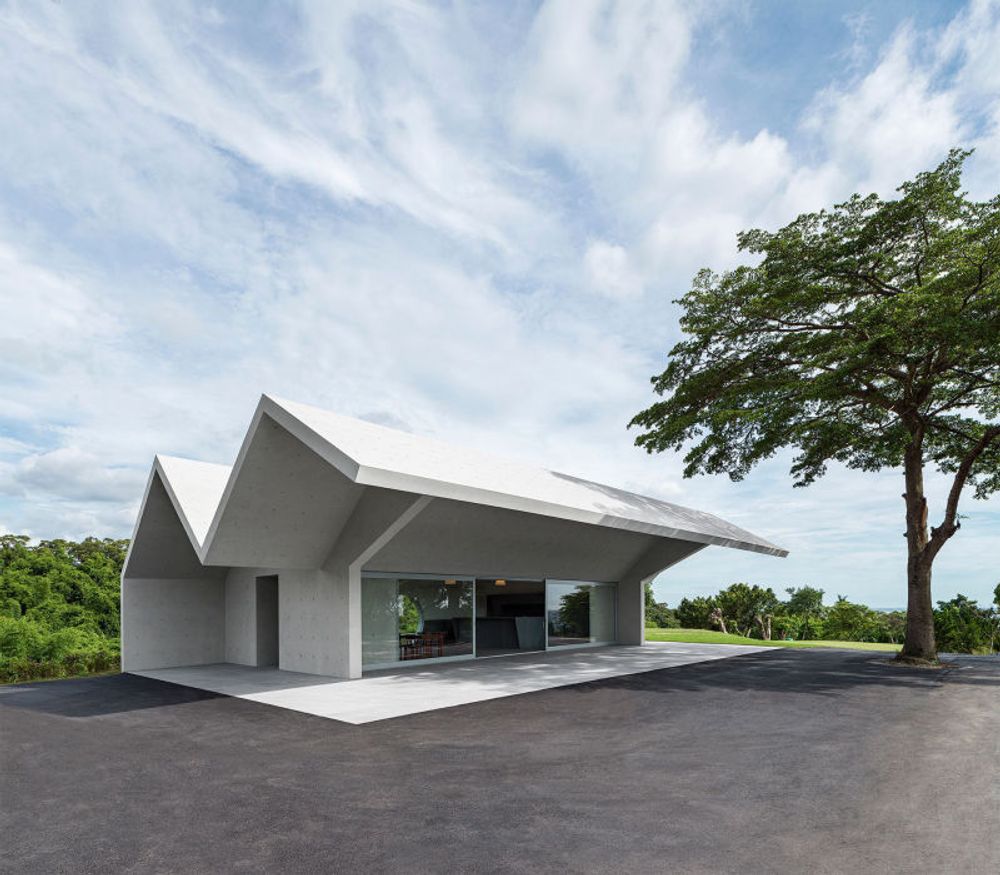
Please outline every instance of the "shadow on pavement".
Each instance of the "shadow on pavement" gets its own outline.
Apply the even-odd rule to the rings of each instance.
[[[84,718],[190,703],[204,700],[222,698],[219,694],[143,678],[128,674],[118,674],[99,677],[46,681],[0,687],[0,707],[14,707],[63,717]]]
[[[593,681],[568,688],[581,694],[593,692],[602,687],[665,692],[723,690],[822,695],[836,695],[856,687],[890,687],[932,691],[946,683],[1000,688],[1000,656],[942,655],[948,666],[938,669],[917,668],[895,663],[890,655],[869,651],[782,649],[735,656],[729,659]]]

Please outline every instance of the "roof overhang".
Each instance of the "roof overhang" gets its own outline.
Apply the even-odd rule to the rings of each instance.
[[[778,556],[787,555],[787,551],[717,516],[578,478],[493,457],[300,404],[263,395],[232,467],[163,456],[156,456],[134,535],[139,538],[152,494],[162,487],[200,564],[213,566],[318,567],[366,489],[431,497],[456,506],[482,508],[484,520],[499,512],[508,521],[513,515],[629,533],[636,544],[662,539],[727,547]],[[444,507],[428,518],[449,514]]]

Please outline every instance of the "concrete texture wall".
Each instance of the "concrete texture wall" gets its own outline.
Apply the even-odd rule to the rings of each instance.
[[[365,567],[371,571],[518,577],[537,579],[552,578],[613,582],[618,580],[657,539],[649,535],[473,504],[436,499],[372,558]]]
[[[181,522],[165,488],[158,474],[154,474],[151,479],[144,509],[131,543],[124,575],[130,578],[200,579],[206,577],[224,577],[226,568],[207,568],[202,565]]]
[[[223,579],[213,578],[187,579],[125,578],[122,587],[122,665],[124,671],[213,663],[225,661],[225,585]]]
[[[255,580],[259,570],[251,568],[230,568],[225,583],[225,662],[247,665],[256,665],[256,637]]]
[[[320,567],[333,542],[349,517],[365,488],[350,481],[308,447],[264,415],[247,449],[239,475],[212,537],[205,562],[221,565],[249,565],[306,569]]]
[[[278,579],[278,667],[284,670],[346,677],[347,649],[345,619],[347,615],[346,580],[338,580],[337,575],[321,569],[280,569],[255,567],[231,569],[226,581],[226,634],[225,661],[254,666],[258,662],[256,584],[257,577],[275,575]]]
[[[279,669],[350,678],[350,637],[348,581],[347,568],[332,572],[323,569],[307,570],[290,570],[279,572]],[[357,644],[359,651],[361,646],[359,629]]]

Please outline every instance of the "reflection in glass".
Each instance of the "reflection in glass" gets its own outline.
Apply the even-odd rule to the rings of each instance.
[[[548,647],[554,647],[613,642],[615,638],[615,586],[607,585],[547,581],[546,609],[548,626]]]
[[[450,579],[385,578],[364,576],[362,580],[362,663],[364,668],[411,660],[471,656],[473,652],[473,586],[471,581]]]

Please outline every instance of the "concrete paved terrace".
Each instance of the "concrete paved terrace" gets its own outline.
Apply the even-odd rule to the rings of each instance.
[[[618,646],[557,651],[426,665],[405,664],[396,669],[367,673],[362,679],[348,680],[300,673],[225,664],[140,671],[133,674],[354,724],[359,724],[603,679],[657,670],[757,652],[766,648],[736,645],[707,645],[676,643],[650,643],[644,646]]]
[[[565,686],[357,726],[132,675],[0,687],[0,870],[19,873],[308,873],[318,872],[606,873],[995,873],[1000,853],[1000,659],[961,659],[948,671],[907,670],[872,652],[772,650]]]

